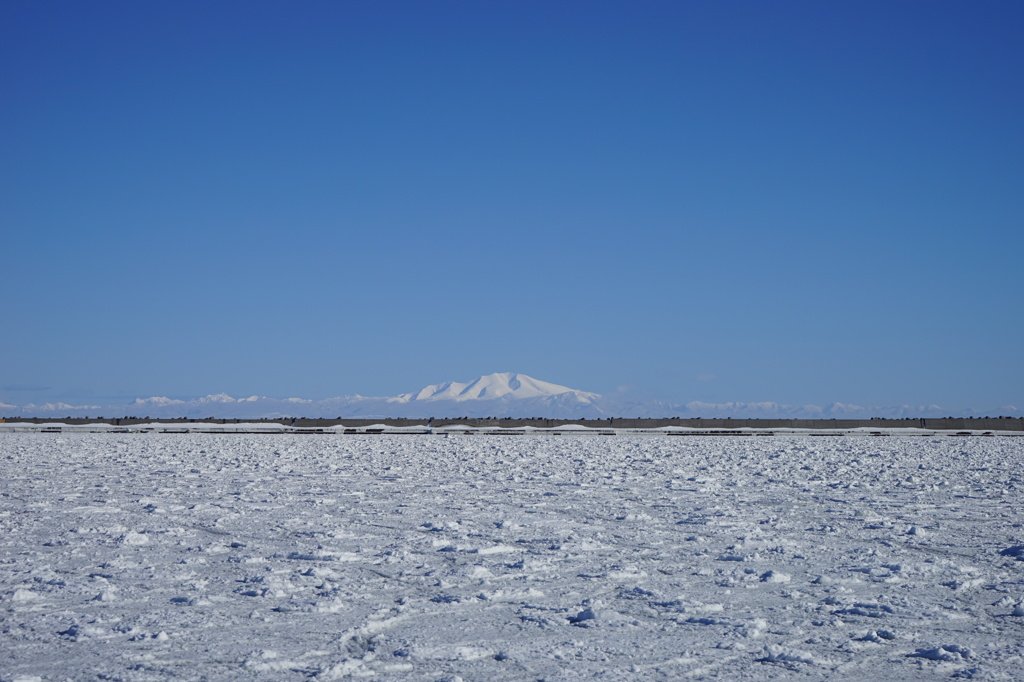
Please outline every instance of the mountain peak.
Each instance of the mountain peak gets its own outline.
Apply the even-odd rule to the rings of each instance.
[[[579,391],[563,386],[539,380],[524,374],[511,372],[503,372],[481,376],[469,382],[464,383],[451,381],[425,387],[418,392],[399,395],[392,399],[394,402],[431,401],[447,400],[460,402],[470,400],[490,400],[502,398],[513,399],[543,398],[568,394],[587,402],[598,397],[596,394]]]

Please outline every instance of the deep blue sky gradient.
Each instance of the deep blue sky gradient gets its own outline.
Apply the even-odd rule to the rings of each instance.
[[[95,401],[158,395],[184,398],[219,392],[317,398],[353,393],[387,395],[496,371],[515,371],[597,393],[638,385],[667,400],[944,405],[956,410],[1024,403],[1024,268],[1024,3],[1016,2],[373,2],[6,2],[0,8],[0,226],[5,300],[0,319],[0,402]]]

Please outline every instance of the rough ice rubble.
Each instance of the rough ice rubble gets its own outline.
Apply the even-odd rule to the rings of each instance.
[[[661,678],[709,677],[767,679],[783,675],[874,679],[880,665],[900,680],[955,675],[980,679],[1016,676],[1022,660],[1022,516],[1019,500],[1024,443],[1019,439],[693,438],[465,437],[3,434],[0,438],[0,610],[0,669],[5,679],[105,676],[139,679],[341,678],[374,675],[383,679]]]

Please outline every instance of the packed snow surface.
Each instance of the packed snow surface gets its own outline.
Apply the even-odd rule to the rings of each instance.
[[[559,436],[43,434],[2,433],[0,447],[0,680],[331,679],[368,676],[393,680],[649,679],[1020,679],[1024,665],[1024,438]]]

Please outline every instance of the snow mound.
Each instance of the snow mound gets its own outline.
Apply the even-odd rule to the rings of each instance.
[[[910,657],[917,657],[931,660],[949,662],[958,662],[972,658],[973,654],[971,650],[965,647],[954,644],[931,648],[918,648],[915,653],[909,654]]]

